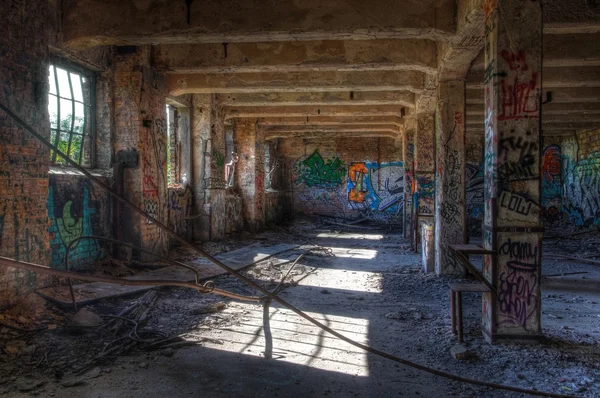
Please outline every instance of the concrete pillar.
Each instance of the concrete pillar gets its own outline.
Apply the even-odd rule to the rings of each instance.
[[[264,154],[265,141],[262,133],[258,128],[256,119],[237,119],[234,126],[235,132],[234,137],[235,145],[239,158],[235,175],[236,181],[236,186],[240,189],[243,202],[243,211],[244,225],[247,230],[254,231],[260,230],[264,225],[264,210],[265,194],[264,183],[265,177]]]
[[[193,96],[192,161],[192,178],[191,183],[194,196],[193,213],[199,216],[193,219],[193,239],[199,241],[213,241],[223,239],[225,231],[225,141],[224,118],[223,111],[216,106],[214,94],[197,94]]]
[[[114,153],[118,156],[136,150],[139,154],[138,166],[128,165],[117,179],[122,179],[124,194],[126,198],[163,223],[167,223],[167,128],[165,107],[166,97],[164,78],[151,67],[151,51],[149,46],[135,48],[134,52],[116,55],[114,61],[114,102],[115,106],[114,121]],[[115,200],[115,218],[112,223],[117,227],[115,235],[155,253],[164,255],[168,250],[168,237],[153,223],[134,213],[126,206],[119,206]],[[140,254],[141,260],[153,258],[148,255]]]
[[[439,82],[435,124],[436,136],[436,167],[435,208],[435,234],[436,256],[435,270],[438,275],[463,273],[463,268],[449,252],[448,245],[465,243],[466,230],[465,203],[465,99],[465,85],[464,81],[453,80]]]
[[[415,247],[421,248],[421,224],[425,222],[433,224],[434,220],[435,200],[435,159],[434,136],[434,115],[424,114],[417,115],[417,127],[415,140],[414,163],[415,188],[416,192],[415,196],[414,211],[416,215],[414,242]]]
[[[404,223],[403,234],[405,238],[410,239],[413,244],[414,229],[415,229],[413,213],[413,196],[414,190],[413,173],[414,151],[414,130],[410,129],[404,132],[402,136],[402,143],[403,161],[405,173],[404,180],[405,184],[404,187]],[[417,250],[413,245],[413,250]]]
[[[486,9],[485,78],[485,105],[484,246],[498,254],[485,256],[483,273],[496,289],[496,293],[486,293],[483,297],[483,328],[486,338],[492,342],[501,338],[537,339],[541,332],[540,318],[541,308],[540,282],[543,227],[540,221],[540,127],[542,56],[542,14],[540,1],[504,0],[490,3]]]

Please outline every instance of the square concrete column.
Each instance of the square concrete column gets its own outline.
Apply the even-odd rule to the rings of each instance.
[[[116,54],[114,61],[114,103],[115,107],[114,122],[115,126],[114,137],[114,152],[117,160],[120,154],[137,151],[139,155],[138,166],[127,166],[117,178],[122,181],[124,196],[154,218],[163,223],[167,223],[167,128],[165,107],[166,101],[166,88],[164,78],[151,67],[151,51],[149,46],[135,48],[135,52],[124,54]],[[168,237],[153,223],[131,211],[127,206],[123,206],[114,201],[115,209],[114,214],[115,236],[158,254],[166,254],[168,247]],[[151,258],[144,254],[139,254],[142,259]]]
[[[226,157],[225,148],[224,112],[215,104],[215,96],[211,94],[196,94],[193,98],[192,139],[192,178],[191,183],[194,195],[194,214],[198,215],[193,221],[193,239],[200,241],[213,241],[223,239],[225,232],[225,161]]]
[[[435,236],[436,258],[435,267],[437,275],[464,273],[463,268],[449,251],[448,245],[465,243],[466,239],[465,186],[465,81],[453,81],[443,81],[439,83],[436,111],[436,167],[435,206]]]
[[[264,150],[265,144],[263,134],[259,131],[256,119],[237,119],[234,126],[235,132],[234,136],[235,146],[238,152],[239,159],[236,172],[236,184],[241,192],[243,203],[243,215],[245,228],[251,231],[256,231],[261,229],[264,225],[264,219],[265,187],[264,189],[265,171]]]
[[[415,240],[414,245],[419,249],[421,245],[421,225],[425,222],[433,224],[434,220],[435,202],[435,158],[434,135],[434,116],[427,114],[417,114],[417,128],[415,140],[414,162],[415,190],[415,200],[414,211],[416,215],[416,220],[415,225],[416,231],[414,235]]]
[[[486,2],[485,85],[485,105],[484,246],[498,254],[485,256],[483,271],[485,276],[496,289],[495,293],[485,293],[483,299],[483,328],[486,338],[490,341],[506,338],[521,339],[537,339],[541,332],[540,318],[541,308],[540,279],[543,229],[540,220],[540,128],[542,56],[542,13],[540,1],[504,0]]]
[[[414,243],[414,231],[415,227],[413,213],[414,215],[413,204],[414,182],[413,174],[414,152],[414,139],[415,133],[413,129],[405,130],[402,136],[402,147],[404,166],[404,188],[404,222],[403,233],[404,237],[409,239]],[[416,251],[414,244],[412,249]]]

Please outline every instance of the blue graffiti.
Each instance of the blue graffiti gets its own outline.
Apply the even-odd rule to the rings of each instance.
[[[569,142],[564,145],[562,156],[561,172],[563,176],[564,186],[562,201],[563,212],[568,216],[571,221],[577,225],[585,226],[600,225],[600,152],[594,152],[585,157],[580,159],[578,154],[579,147],[577,142]]]
[[[92,217],[96,212],[96,208],[91,205],[89,187],[84,182],[81,197],[80,213],[73,208],[73,201],[69,200],[62,204],[56,200],[53,184],[50,185],[47,205],[49,218],[53,222],[49,229],[52,254],[51,266],[58,267],[64,264],[67,246],[74,240],[79,237],[89,235],[94,235]],[[92,239],[86,239],[78,242],[70,251],[69,264],[74,270],[99,259],[102,257],[98,242]]]
[[[365,211],[366,215],[372,218],[389,218],[381,213],[392,214],[396,216],[400,216],[400,211],[403,207],[404,195],[404,173],[403,162],[388,162],[384,163],[372,162],[358,162],[350,165],[348,169],[348,182],[347,186],[350,208],[353,208]]]

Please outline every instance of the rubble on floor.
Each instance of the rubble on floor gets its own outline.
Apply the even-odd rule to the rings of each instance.
[[[106,299],[85,307],[86,318],[100,317],[102,324],[74,325],[72,313],[58,309],[34,295],[20,305],[0,315],[0,347],[6,355],[0,356],[0,396],[17,396],[23,393],[42,396],[91,396],[94,391],[113,391],[114,395],[143,396],[177,390],[179,394],[271,396],[293,394],[345,396],[387,395],[392,390],[406,395],[439,396],[505,397],[518,395],[448,381],[368,355],[329,336],[277,304],[272,304],[266,325],[263,304],[239,302],[180,288],[161,288],[141,293],[136,297]],[[269,290],[275,289],[286,274],[282,297],[349,336],[412,361],[471,378],[584,397],[600,396],[600,288],[600,266],[545,257],[542,272],[549,275],[567,271],[584,273],[543,279],[542,325],[545,339],[538,344],[507,343],[488,345],[481,336],[481,299],[474,295],[464,296],[465,344],[458,347],[450,328],[448,284],[457,279],[420,273],[420,256],[411,253],[408,242],[395,233],[334,231],[307,220],[286,228],[277,227],[244,241],[244,245],[260,242],[294,242],[301,246],[258,263],[243,272]],[[242,294],[257,294],[229,275],[215,278],[216,287]],[[318,244],[332,249],[333,256],[319,251],[305,255],[289,273],[291,265],[301,252]],[[211,250],[240,248],[238,241],[212,245]],[[176,250],[173,257],[188,261],[195,259],[191,252]],[[230,372],[239,368],[252,376],[254,367],[262,372],[254,377]],[[176,374],[188,381],[182,384],[172,377]],[[545,249],[555,251],[558,247],[546,245]],[[195,380],[194,374],[206,375]]]

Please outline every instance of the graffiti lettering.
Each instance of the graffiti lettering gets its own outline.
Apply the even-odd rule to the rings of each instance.
[[[294,165],[295,172],[298,176],[295,182],[297,184],[304,184],[310,187],[332,188],[342,183],[346,172],[343,162],[337,157],[329,159],[325,161],[316,149],[310,157],[298,159]]]
[[[534,274],[522,272],[515,270],[509,273],[502,272],[499,277],[498,302],[500,312],[504,315],[504,319],[502,323],[513,324],[525,327],[529,318],[536,312],[537,307],[536,290],[537,282]]]

